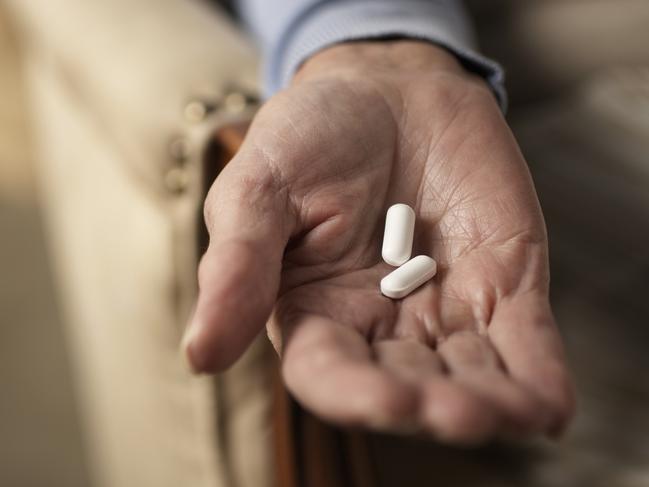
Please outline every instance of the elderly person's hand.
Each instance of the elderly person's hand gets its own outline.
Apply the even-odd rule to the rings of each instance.
[[[478,442],[495,436],[559,432],[573,412],[573,392],[548,299],[548,255],[544,222],[526,164],[490,90],[482,80],[466,72],[449,53],[428,43],[409,41],[348,43],[327,49],[311,58],[298,72],[291,87],[272,98],[255,117],[241,150],[214,182],[204,208],[211,241],[199,269],[200,294],[185,342],[190,363],[196,371],[220,371],[233,363],[267,322],[269,336],[282,358],[282,372],[288,388],[302,404],[328,420],[389,430],[424,431],[451,442]],[[379,280],[394,269],[382,262],[380,253],[386,209],[394,203],[409,203],[417,214],[413,255],[427,254],[438,260],[438,276],[403,300],[392,300],[379,293]]]

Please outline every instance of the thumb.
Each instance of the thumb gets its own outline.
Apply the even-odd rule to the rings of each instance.
[[[183,348],[192,369],[196,372],[216,372],[225,369],[238,359],[265,324],[273,308],[278,291],[284,249],[296,223],[287,190],[268,167],[242,160],[237,156],[221,173],[209,191],[205,205],[205,219],[210,237],[209,247],[201,260],[198,271],[199,291],[196,306],[183,340]]]

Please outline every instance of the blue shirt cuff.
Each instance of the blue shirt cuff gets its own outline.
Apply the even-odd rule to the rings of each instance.
[[[401,37],[423,40],[439,45],[454,54],[467,69],[483,77],[490,85],[503,111],[507,108],[507,98],[504,86],[504,71],[499,64],[477,52],[469,23],[464,11],[457,2],[438,2],[411,0],[382,0],[364,0],[351,2],[339,1],[317,3],[294,18],[292,23],[270,51],[265,70],[267,90],[272,93],[288,85],[295,72],[306,59],[328,46],[347,41]]]

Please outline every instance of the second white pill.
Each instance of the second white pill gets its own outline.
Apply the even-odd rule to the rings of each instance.
[[[436,261],[430,257],[425,255],[420,255],[415,257],[389,274],[381,280],[380,287],[382,294],[390,298],[396,299],[403,298],[419,287],[427,282],[435,276],[437,269]]]
[[[382,250],[382,257],[385,262],[393,266],[400,266],[409,260],[411,256],[414,236],[415,214],[414,210],[409,206],[405,204],[394,204],[388,210],[386,216],[384,236]]]

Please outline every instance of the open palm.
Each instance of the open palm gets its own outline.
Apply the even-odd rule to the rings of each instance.
[[[448,441],[475,442],[497,435],[558,432],[572,412],[572,393],[548,299],[547,245],[543,221],[528,170],[491,94],[482,82],[466,74],[449,56],[431,45],[398,42],[392,53],[405,49],[420,62],[409,61],[395,69],[385,61],[363,67],[345,61],[377,45],[334,48],[307,64],[292,87],[269,101],[255,118],[242,149],[215,182],[206,203],[206,217],[212,241],[199,269],[200,294],[188,342],[189,359],[197,370],[220,370],[233,362],[268,320],[269,337],[283,358],[283,375],[290,390],[307,407],[329,420],[391,430],[423,430]],[[379,256],[386,209],[394,203],[408,203],[417,215],[413,255],[427,254],[438,260],[438,276],[401,301],[381,296],[378,281],[392,270]]]

